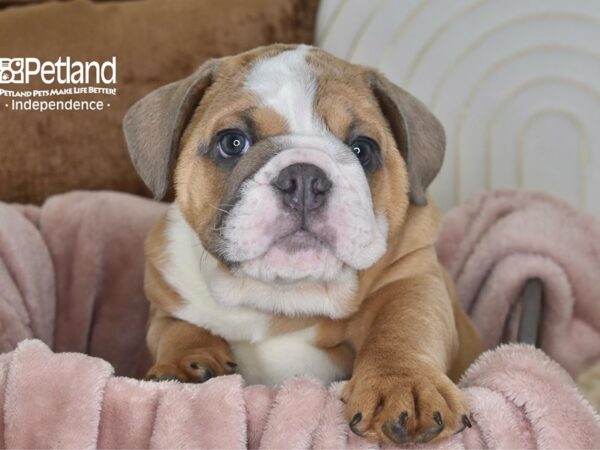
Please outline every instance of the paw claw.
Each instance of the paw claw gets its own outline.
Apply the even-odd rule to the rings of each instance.
[[[363,433],[355,426],[362,420],[362,413],[358,412],[353,417],[349,424],[350,429],[357,435],[362,437]]]
[[[386,422],[383,427],[383,431],[386,436],[391,440],[396,443],[401,444],[405,444],[409,442],[409,437],[407,428],[408,416],[408,411],[403,411],[399,417],[398,421],[390,422]]]
[[[439,411],[435,411],[433,414],[433,418],[436,423],[436,425],[425,430],[417,435],[415,439],[415,443],[424,443],[428,442],[434,438],[438,435],[443,431],[445,426],[441,415]]]
[[[463,415],[462,417],[462,421],[465,426],[466,427],[471,428],[472,426],[472,424],[468,416],[467,415]]]
[[[196,362],[192,362],[189,366],[195,373],[196,377],[199,382],[204,382],[214,377],[215,375],[214,371],[207,367],[202,366]]]
[[[463,415],[462,418],[462,427],[453,434],[455,435],[459,434],[462,432],[467,428],[471,428],[472,426],[470,419],[465,415]]]

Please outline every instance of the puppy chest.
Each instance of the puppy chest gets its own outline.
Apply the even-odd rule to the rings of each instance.
[[[349,364],[333,352],[319,348],[314,344],[316,336],[316,326],[293,332],[268,338],[256,343],[246,342],[229,342],[238,366],[238,371],[248,384],[254,384],[277,385],[294,376],[309,375],[317,378],[326,383],[347,378],[350,374],[348,368]]]

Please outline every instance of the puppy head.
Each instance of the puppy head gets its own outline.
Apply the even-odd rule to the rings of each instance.
[[[190,77],[155,90],[133,106],[125,117],[124,126],[131,157],[140,175],[158,198],[163,198],[173,176],[177,201],[185,217],[205,246],[233,276],[274,284],[330,283],[372,266],[386,252],[388,239],[399,231],[409,204],[426,205],[426,189],[441,167],[444,150],[444,132],[438,121],[419,101],[371,69],[342,61],[318,49],[305,46],[273,45],[235,56],[209,61]]]

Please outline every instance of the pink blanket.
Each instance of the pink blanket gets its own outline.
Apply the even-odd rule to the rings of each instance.
[[[598,279],[600,272],[600,220],[579,211],[564,202],[544,193],[510,189],[481,193],[464,205],[449,212],[445,217],[437,247],[440,259],[456,281],[457,296],[490,348],[499,343],[514,340],[520,315],[520,304],[516,303],[526,279],[536,277],[542,280],[544,285],[544,307],[541,331],[541,348],[570,372],[574,376],[600,359],[600,286]]]
[[[351,432],[342,417],[343,403],[338,399],[343,383],[336,383],[327,389],[315,380],[298,378],[289,381],[278,389],[244,385],[239,375],[220,377],[201,385],[181,384],[174,382],[153,383],[112,376],[112,368],[106,361],[81,354],[54,354],[40,340],[28,340],[20,344],[16,351],[0,357],[0,401],[4,409],[4,423],[0,425],[0,441],[10,448],[245,448],[370,448],[369,444]],[[471,405],[473,427],[438,444],[435,448],[591,448],[600,441],[600,423],[589,405],[582,399],[569,375],[538,349],[512,344],[484,354],[469,370],[461,384]]]
[[[82,352],[105,359],[115,366],[117,374],[129,376],[142,376],[151,363],[145,347],[145,331],[148,303],[143,294],[144,242],[147,232],[166,209],[165,205],[126,194],[102,192],[96,193],[75,192],[50,198],[42,207],[16,207],[0,203],[0,353],[12,350],[21,340],[34,337],[42,340],[56,351]]]
[[[262,387],[244,387],[239,377],[218,378],[202,386],[146,383],[111,375],[140,376],[150,364],[143,340],[147,305],[142,293],[144,237],[166,206],[124,194],[108,193],[75,193],[54,197],[40,208],[0,204],[0,352],[12,351],[22,339],[37,338],[57,352],[79,352],[75,354],[53,354],[39,341],[26,341],[14,352],[0,356],[0,446],[17,447],[241,447],[248,441],[252,447],[362,447],[367,444],[348,432],[336,395],[339,385],[334,385],[329,393],[315,381],[295,379],[275,392]],[[490,346],[511,337],[520,312],[514,301],[526,277],[537,276],[545,282],[547,311],[543,321],[542,348],[574,374],[600,356],[600,302],[594,276],[600,272],[600,226],[597,220],[587,217],[557,200],[544,195],[515,191],[488,192],[448,214],[439,243],[440,258],[456,279],[459,296]],[[487,354],[472,368],[462,382],[472,406],[475,428],[441,445],[450,447],[513,446],[587,447],[600,440],[597,418],[577,393],[569,376],[541,353],[528,348],[506,347]]]

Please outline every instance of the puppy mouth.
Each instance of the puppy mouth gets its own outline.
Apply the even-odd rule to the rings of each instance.
[[[272,246],[276,246],[291,254],[294,254],[302,251],[313,250],[320,250],[325,249],[330,250],[329,245],[312,232],[304,228],[300,228],[285,235],[277,239]]]
[[[318,234],[301,226],[295,226],[271,242],[262,254],[252,259],[241,262],[234,273],[239,276],[245,276],[267,282],[272,282],[284,285],[308,282],[334,281],[339,275],[344,266],[343,262],[338,259],[328,241]]]

